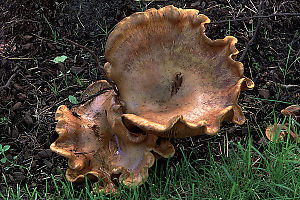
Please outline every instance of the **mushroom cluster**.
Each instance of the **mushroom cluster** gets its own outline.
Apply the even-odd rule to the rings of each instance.
[[[235,47],[236,38],[228,36],[223,39],[211,40],[205,34],[205,29],[210,20],[196,9],[179,9],[172,6],[157,9],[151,9],[141,12],[135,13],[119,22],[108,38],[105,49],[105,55],[107,62],[104,66],[107,77],[116,85],[117,91],[114,91],[109,83],[103,80],[90,85],[83,94],[90,98],[84,103],[69,110],[65,105],[58,107],[55,118],[58,122],[56,127],[59,137],[50,147],[54,152],[68,158],[69,167],[66,173],[66,178],[70,181],[82,180],[86,176],[97,180],[96,186],[106,192],[115,192],[120,182],[131,187],[139,185],[146,181],[148,176],[148,168],[152,166],[155,160],[162,157],[166,158],[175,154],[174,146],[169,142],[170,138],[189,137],[204,134],[212,135],[217,133],[220,128],[222,121],[231,121],[237,124],[242,124],[246,121],[240,107],[237,103],[240,91],[252,88],[255,84],[243,75],[243,64],[234,60],[238,52]]]

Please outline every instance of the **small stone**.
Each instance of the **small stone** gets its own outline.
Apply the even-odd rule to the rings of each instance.
[[[14,182],[15,181],[14,177],[10,174],[8,176],[11,182]]]
[[[234,132],[234,131],[238,128],[234,126],[230,128],[229,127],[228,133],[230,134]]]
[[[261,51],[259,51],[259,54],[262,56],[264,56],[265,52]]]
[[[19,136],[19,132],[17,128],[13,128],[12,133],[12,137],[14,138],[18,138]]]
[[[14,83],[13,86],[16,90],[21,91],[23,91],[23,87],[18,84],[19,83]]]
[[[47,43],[47,45],[51,50],[55,50],[57,48],[50,43]]]
[[[24,119],[24,121],[28,126],[32,126],[33,124],[33,120],[30,114],[30,112],[26,112],[23,119]]]
[[[49,168],[52,168],[53,164],[49,161],[47,160],[45,160],[43,161],[45,165]]]
[[[7,62],[7,59],[3,58],[1,64],[2,62],[3,67]]]
[[[52,151],[50,149],[46,149],[38,152],[38,156],[41,158],[47,158],[51,157],[52,153]]]
[[[201,1],[199,1],[201,0],[197,1],[193,3],[191,3],[191,7],[196,7],[200,5],[201,3]]]
[[[12,111],[19,110],[22,104],[21,102],[16,102],[18,103],[15,103],[13,107],[11,109]]]
[[[84,70],[83,67],[72,67],[71,70],[72,73],[76,73],[78,75],[79,74]]]
[[[28,43],[24,45],[22,45],[22,48],[26,50],[33,48],[31,47],[33,47],[33,43]]]
[[[35,169],[37,165],[35,160],[33,160],[31,164],[31,169]]]
[[[247,127],[243,127],[242,130],[242,134],[245,135],[248,133],[248,128]]]
[[[26,177],[25,176],[22,172],[15,172],[13,175],[16,181],[21,181],[25,180]]]
[[[6,157],[8,160],[12,160],[13,158],[14,157],[10,154],[6,155]]]
[[[29,40],[34,36],[28,35],[24,35],[26,36],[23,36],[25,40]]]
[[[63,27],[64,25],[63,19],[62,19],[58,20],[58,22],[59,26]]]
[[[19,100],[26,100],[27,98],[27,96],[26,95],[22,93],[18,93],[17,96]]]
[[[24,158],[25,160],[30,158],[31,156],[31,155],[30,151],[25,151],[24,156]]]
[[[270,94],[269,90],[265,89],[259,89],[258,91],[260,95],[264,97],[265,99],[269,99],[270,95]]]

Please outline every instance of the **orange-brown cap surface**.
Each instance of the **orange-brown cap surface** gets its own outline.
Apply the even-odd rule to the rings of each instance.
[[[210,21],[206,16],[199,14],[197,10],[191,9],[179,9],[172,6],[168,6],[157,10],[152,8],[144,12],[136,13],[120,21],[107,40],[105,55],[108,62],[104,66],[108,76],[115,82],[120,92],[120,97],[126,106],[126,111],[123,115],[123,121],[126,127],[137,127],[149,133],[157,134],[162,137],[185,137],[203,134],[214,134],[218,131],[223,120],[228,120],[238,124],[245,123],[245,118],[237,102],[241,90],[252,88],[255,84],[243,75],[244,71],[242,63],[233,60],[239,52],[235,49],[236,38],[228,36],[223,39],[211,40],[205,34],[205,27]]]
[[[291,118],[299,122],[300,122],[300,106],[298,105],[293,105],[289,106],[282,110],[281,111],[282,114],[288,117],[291,116]]]
[[[86,176],[97,181],[96,184],[99,190],[115,193],[118,187],[119,181],[130,186],[136,186],[141,184],[148,179],[148,168],[153,165],[155,158],[153,152],[163,157],[173,156],[175,151],[173,145],[168,141],[163,139],[159,139],[157,135],[150,134],[134,133],[129,132],[123,124],[121,117],[122,113],[122,107],[116,95],[112,89],[95,96],[102,89],[111,88],[106,81],[98,81],[87,88],[83,95],[86,98],[91,96],[94,97],[84,103],[74,107],[70,111],[67,107],[63,105],[58,108],[56,112],[55,119],[58,121],[55,129],[59,136],[57,140],[50,146],[51,150],[63,156],[68,158],[68,169],[66,173],[67,180],[72,181],[83,181]]]

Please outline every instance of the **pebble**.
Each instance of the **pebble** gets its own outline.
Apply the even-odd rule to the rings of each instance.
[[[25,123],[29,126],[32,126],[33,124],[33,120],[31,116],[29,111],[25,113],[24,118],[23,118]]]
[[[29,40],[34,36],[29,35],[25,35],[24,37],[23,35],[24,39]]]
[[[10,174],[8,176],[11,182],[14,182],[15,181],[14,177]]]
[[[46,150],[42,150],[38,152],[38,156],[41,158],[48,158],[52,156],[52,151],[49,149],[44,149]]]
[[[28,97],[26,95],[22,93],[18,93],[17,96],[19,100],[24,100]]]
[[[25,89],[17,83],[14,83],[13,86],[17,91],[22,91]]]
[[[37,165],[36,161],[34,159],[31,164],[31,169],[35,169]]]
[[[49,168],[52,168],[53,164],[49,161],[47,160],[45,160],[43,161],[45,165]]]
[[[260,95],[264,97],[265,99],[269,99],[270,95],[270,94],[269,90],[265,89],[259,89],[258,91]]]
[[[7,59],[3,58],[5,59],[2,59],[2,62],[1,62],[3,66],[7,63]]]
[[[19,132],[17,128],[16,127],[12,129],[12,137],[14,138],[18,138],[19,136]]]
[[[25,180],[26,177],[25,176],[22,172],[14,172],[14,174],[13,175],[16,181],[20,181]]]
[[[247,127],[243,127],[242,130],[242,134],[245,135],[248,133],[248,128]]]
[[[33,43],[28,43],[24,45],[22,45],[22,48],[26,50],[33,48],[31,47],[33,47]]]
[[[18,103],[15,103],[13,107],[11,109],[12,111],[19,110],[22,104],[21,102],[16,102]]]

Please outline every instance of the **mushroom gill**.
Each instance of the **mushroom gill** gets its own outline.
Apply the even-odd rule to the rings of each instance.
[[[172,6],[167,6],[160,9],[150,9],[143,12],[135,13],[119,22],[108,38],[105,50],[105,56],[108,62],[104,66],[107,74],[117,85],[120,97],[124,103],[125,112],[122,116],[124,125],[128,128],[135,127],[139,130],[166,138],[173,137],[185,137],[203,134],[214,134],[219,130],[221,122],[225,120],[231,121],[237,124],[242,124],[246,121],[240,107],[237,103],[240,91],[252,88],[254,83],[243,75],[244,71],[243,64],[234,60],[238,52],[235,46],[237,39],[229,35],[223,39],[211,40],[205,34],[205,27],[211,21],[204,15],[198,14],[199,10],[189,9],[179,9]]]

